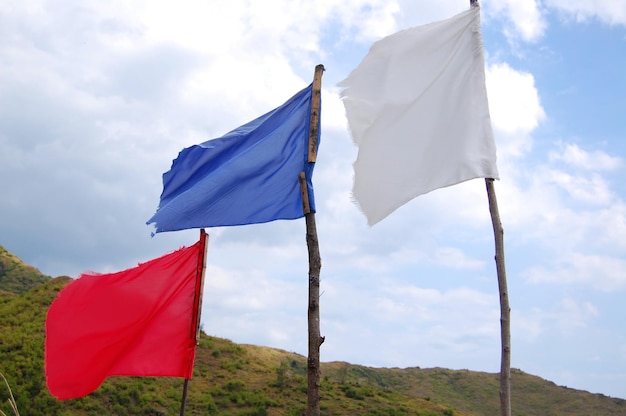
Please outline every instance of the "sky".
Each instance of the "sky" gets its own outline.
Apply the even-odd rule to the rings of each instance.
[[[500,317],[493,234],[484,180],[477,179],[419,196],[371,228],[352,200],[353,163],[358,152],[351,139],[337,85],[359,64],[373,42],[396,31],[450,17],[469,8],[468,0],[279,0],[179,1],[11,0],[0,3],[0,245],[49,276],[78,276],[85,271],[110,272],[122,270],[197,241],[197,229],[155,235],[145,223],[155,212],[162,189],[162,175],[183,148],[220,136],[278,106],[312,81],[315,65],[323,63],[321,143],[313,180],[317,207],[316,217],[322,261],[320,306],[323,362],[342,361],[374,367],[439,367],[500,372]],[[622,0],[483,0],[481,12],[488,96],[501,180],[494,182],[504,233],[507,275],[511,308],[512,366],[570,388],[626,399],[626,153],[626,3]],[[241,343],[263,345],[307,355],[308,266],[304,219],[210,230],[201,328],[207,333]]]

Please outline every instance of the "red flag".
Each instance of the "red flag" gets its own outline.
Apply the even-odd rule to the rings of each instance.
[[[124,271],[108,274],[84,274],[63,289],[49,308],[46,321],[45,366],[48,389],[52,395],[62,400],[85,396],[97,389],[108,376],[167,376],[191,379],[195,355],[197,322],[206,239],[206,234],[202,232],[200,241],[191,247],[184,248]]]

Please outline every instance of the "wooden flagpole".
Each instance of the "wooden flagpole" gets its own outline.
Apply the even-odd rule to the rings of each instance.
[[[501,333],[501,358],[500,381],[500,398],[501,416],[511,416],[511,402],[510,391],[511,373],[510,369],[511,363],[511,343],[510,320],[510,308],[506,275],[504,252],[504,233],[499,214],[498,206],[492,177],[485,179],[494,234],[495,244],[495,258],[499,290],[501,318],[500,317]]]
[[[510,307],[508,295],[508,287],[507,283],[504,250],[504,233],[499,214],[498,205],[492,178],[485,178],[486,187],[488,196],[489,206],[494,234],[495,246],[495,258],[500,300],[500,308],[501,316],[500,320],[501,332],[501,357],[500,380],[500,400],[501,416],[511,416],[511,399],[510,395],[511,373],[510,369],[511,365],[511,342],[510,319]],[[470,7],[479,7],[478,0],[470,0]]]
[[[188,389],[188,385],[189,379],[185,378],[184,382],[180,411],[180,416],[184,416],[185,414],[185,408],[187,395]]]
[[[315,213],[311,211],[309,203],[307,184],[304,171],[299,176],[306,224],[306,238],[308,250],[309,266],[308,342],[307,377],[307,416],[320,416],[320,381],[321,377],[320,366],[320,356],[319,349],[324,340],[320,333],[319,296],[319,289],[321,262],[315,217]],[[321,102],[321,79],[324,69],[324,65],[317,65],[315,69],[312,92],[311,110],[309,134],[309,145],[308,162],[313,164],[316,160],[317,150],[317,142],[319,135],[319,122]]]
[[[193,330],[195,330],[195,339],[196,345],[199,343],[200,335],[201,313],[206,263],[207,244],[208,236],[204,229],[200,229],[200,237],[202,253],[198,260],[197,273],[199,273],[199,279],[196,277],[196,287],[194,303],[194,312],[193,312],[195,320]],[[188,389],[189,379],[185,377],[180,410],[180,416],[184,416]],[[191,365],[193,366],[193,361]]]
[[[495,244],[495,258],[500,300],[500,308],[501,316],[500,320],[501,330],[501,358],[500,381],[500,402],[501,416],[511,416],[511,396],[510,392],[511,386],[511,342],[510,319],[510,307],[508,295],[508,287],[507,283],[504,250],[504,233],[499,213],[498,205],[492,178],[485,178],[486,187],[488,196],[490,215],[491,215]],[[478,0],[470,0],[470,7],[479,7]]]

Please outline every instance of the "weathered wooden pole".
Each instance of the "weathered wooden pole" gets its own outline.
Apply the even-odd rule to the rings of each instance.
[[[511,342],[510,319],[510,308],[506,275],[504,251],[504,232],[500,219],[497,201],[493,181],[490,177],[485,179],[489,203],[489,207],[493,225],[495,244],[495,258],[499,291],[501,319],[500,317],[501,335],[501,358],[500,381],[500,394],[501,416],[511,416],[511,399],[510,395],[511,373]]]
[[[201,253],[198,259],[196,270],[196,284],[191,333],[195,338],[196,345],[199,343],[200,336],[201,314],[206,263],[207,242],[208,236],[204,229],[200,229],[200,233]],[[183,388],[180,410],[180,416],[184,416],[189,382],[189,378],[185,378]],[[193,362],[191,364],[193,367]]]
[[[494,234],[495,246],[495,258],[499,292],[501,319],[500,317],[501,335],[501,357],[500,380],[500,400],[501,416],[511,416],[511,347],[510,314],[510,307],[508,295],[508,287],[507,283],[504,250],[504,233],[499,214],[499,210],[492,178],[485,178],[486,187],[488,196],[489,206]],[[470,7],[479,7],[478,0],[470,0]]]
[[[321,259],[315,217],[315,213],[310,210],[306,177],[304,171],[300,175],[300,181],[306,225],[306,239],[308,251],[309,265],[308,279],[309,283],[308,308],[308,348],[307,371],[307,416],[320,416],[320,382],[321,378],[320,363],[320,347],[324,340],[320,333],[320,321],[319,298]],[[321,103],[321,79],[324,69],[323,65],[316,65],[312,90],[311,112],[310,121],[308,163],[315,163],[317,152],[317,143],[319,135],[319,126]]]

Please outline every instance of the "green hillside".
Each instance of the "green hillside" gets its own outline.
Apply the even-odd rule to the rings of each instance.
[[[44,322],[48,307],[58,292],[70,279],[66,277],[50,279],[40,275],[33,277],[32,289],[23,293],[0,297],[0,369],[11,385],[21,415],[178,415],[184,380],[171,378],[114,377],[109,379],[95,392],[84,398],[59,402],[47,392],[43,368]],[[323,415],[400,416],[407,415],[438,416],[499,415],[498,378],[496,374],[440,369],[375,369],[347,363],[322,363],[321,409]],[[302,415],[306,405],[306,358],[298,354],[259,346],[234,344],[230,341],[202,334],[198,348],[193,380],[190,381],[186,415]],[[512,376],[513,414],[518,415],[556,415],[581,416],[626,415],[626,401],[561,387],[537,377],[515,370]],[[0,410],[11,416],[6,388],[0,385]],[[3,280],[4,275],[0,274],[0,283],[14,279]]]
[[[0,246],[0,290],[7,292],[19,294],[23,293],[38,285],[46,281],[50,278],[41,274],[38,269],[23,263],[19,258],[7,251],[4,247]]]

